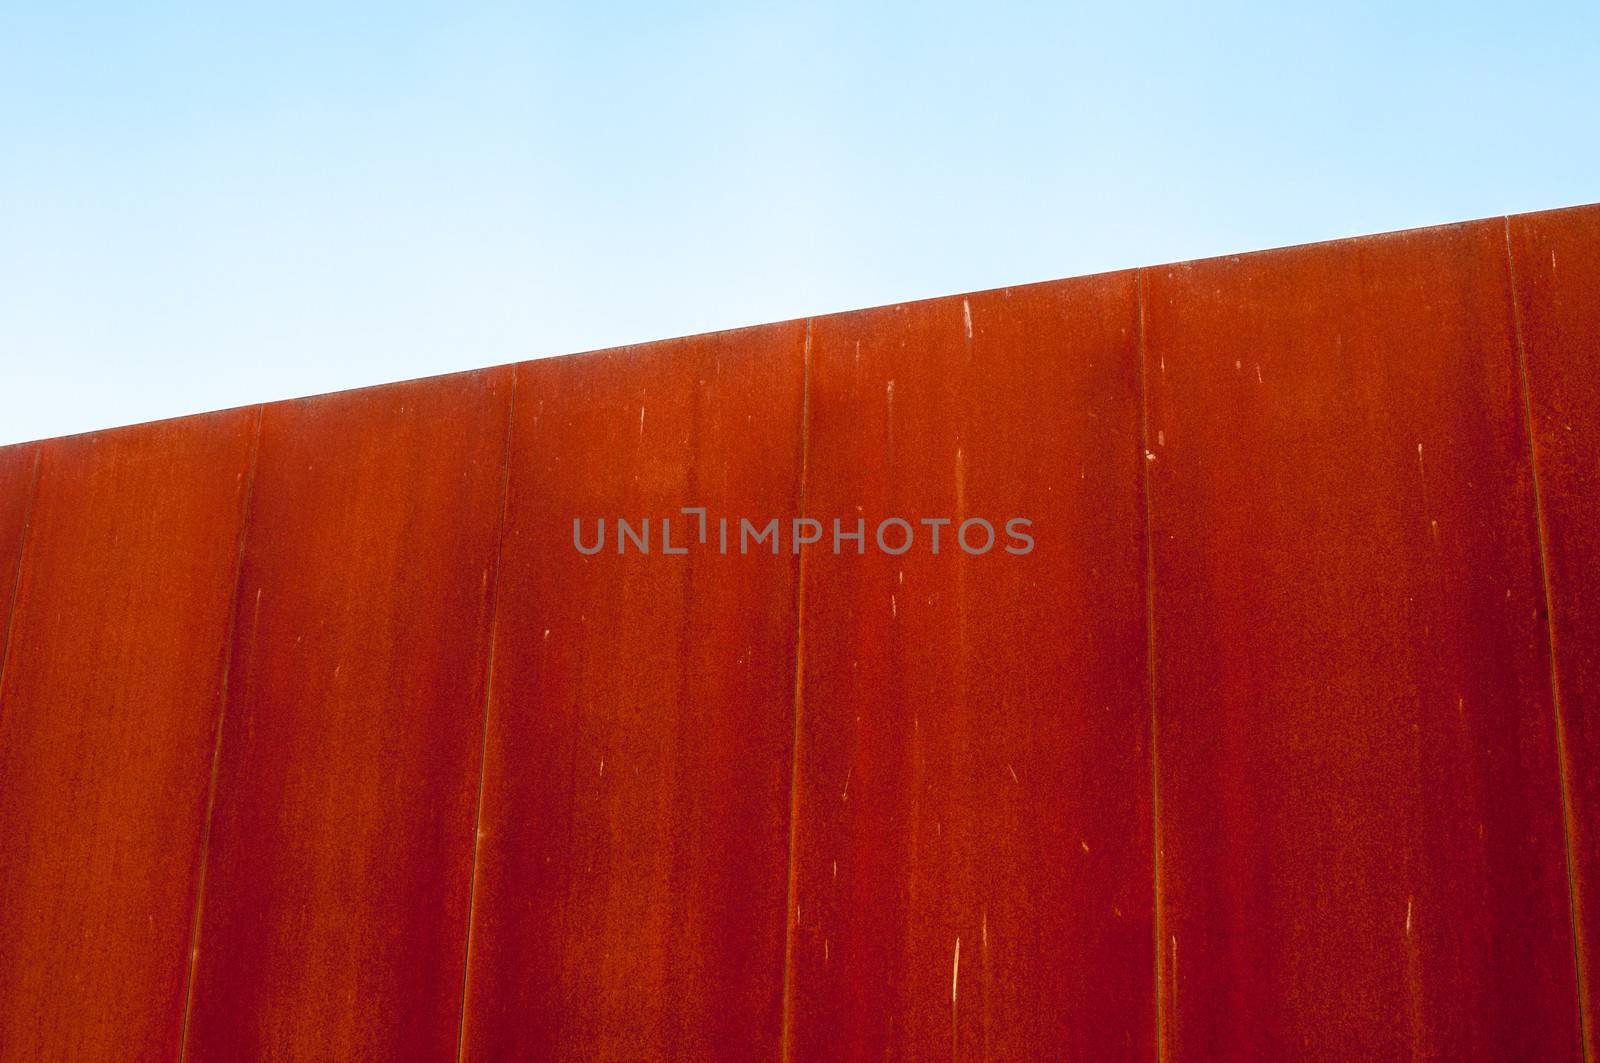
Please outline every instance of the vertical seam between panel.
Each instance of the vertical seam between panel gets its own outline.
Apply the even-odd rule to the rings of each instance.
[[[236,552],[234,576],[218,695],[218,704],[205,811],[202,825],[198,865],[196,873],[195,896],[187,954],[183,1010],[180,1030],[179,1061],[186,1059],[197,972],[198,951],[209,850],[219,772],[233,651],[237,636],[238,609],[243,563],[254,502],[254,492],[265,406],[257,405]]]
[[[1548,541],[1538,464],[1538,456],[1532,406],[1530,377],[1508,216],[1502,219],[1513,326],[1516,344],[1523,419],[1526,427],[1535,520],[1544,605],[1564,847],[1565,864],[1572,935],[1578,1025],[1582,1058],[1588,1063],[1591,1053],[1580,901],[1574,855],[1573,818],[1569,778],[1569,764],[1561,699],[1555,621],[1555,610],[1548,552]]]
[[[800,752],[802,728],[804,658],[804,617],[807,549],[800,544],[796,580],[796,626],[792,707],[793,725],[789,806],[789,826],[780,1048],[780,1063],[789,1063],[792,1052],[792,1023],[794,980],[793,964],[797,923],[795,918],[798,884],[797,868]],[[809,479],[811,392],[812,319],[807,318],[802,360],[801,449],[797,518],[805,519]]]
[[[461,1003],[458,1023],[457,1063],[464,1055],[476,898],[478,882],[482,819],[487,769],[487,755],[499,616],[499,590],[502,572],[507,513],[509,504],[509,486],[518,372],[514,364],[511,369],[510,391],[502,461],[502,492],[495,546],[494,573],[491,588],[490,615],[481,736],[479,781],[474,816],[474,827],[461,993]]]
[[[23,516],[18,545],[18,557],[13,571],[12,590],[9,598],[3,643],[0,643],[0,722],[3,722],[4,692],[4,683],[10,656],[12,636],[20,590],[20,585],[24,559],[30,542],[32,516],[37,495],[45,443],[35,444],[33,465],[27,497],[24,503]]]
[[[1143,497],[1143,527],[1145,574],[1146,653],[1149,723],[1151,790],[1152,860],[1152,928],[1156,1053],[1158,1063],[1164,1063],[1168,1056],[1165,981],[1165,965],[1163,957],[1162,850],[1158,740],[1158,702],[1156,678],[1155,579],[1149,420],[1150,393],[1148,380],[1145,293],[1145,271],[1141,269],[1135,275],[1138,337],[1137,342],[1141,402],[1139,462]]]

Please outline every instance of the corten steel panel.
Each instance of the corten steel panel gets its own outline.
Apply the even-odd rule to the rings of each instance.
[[[791,1058],[806,1061],[889,1058],[1146,1060],[1154,1057],[1151,810],[1139,397],[1133,274],[1125,273],[818,318],[813,325],[806,513],[824,523],[824,541],[805,550],[790,1033]],[[956,526],[971,517],[994,523],[998,543],[981,557],[960,550]],[[897,557],[878,548],[876,528],[889,517],[912,523],[913,548]],[[1031,519],[1032,553],[1009,555],[1006,520]],[[833,536],[835,517],[846,532],[865,520],[867,552]],[[949,519],[935,557],[926,520]],[[899,550],[905,529],[889,526],[884,541]],[[969,542],[981,549],[987,535],[973,525]]]
[[[1145,270],[1144,312],[1154,555],[1163,1013],[1168,1059],[1578,1059],[1579,1048],[1559,790],[1534,507],[1502,222],[1492,221]]]
[[[251,408],[44,442],[21,572],[0,710],[0,1060],[96,1060],[177,1058],[205,809],[258,410]]]
[[[1581,949],[1588,1059],[1600,1059],[1595,1027],[1600,1001],[1596,996],[1596,943],[1600,941],[1600,519],[1600,291],[1600,206],[1512,217],[1509,228],[1522,337],[1526,356],[1536,459],[1540,479],[1564,748],[1578,940]]]
[[[4,663],[21,553],[29,510],[33,496],[34,479],[39,448],[38,443],[0,447],[0,686],[4,683]]]
[[[511,371],[494,370],[266,406],[243,566],[203,897],[186,1057],[192,1060],[283,1059],[447,1059],[456,1052],[496,554],[511,387]]]
[[[776,1059],[780,1027],[798,561],[789,552],[737,554],[737,518],[789,520],[798,506],[805,325],[797,322],[519,366],[464,1034],[465,1059]],[[617,552],[617,517],[651,520],[651,554]],[[598,519],[608,521],[604,551],[585,557],[573,546],[574,517],[592,547]],[[720,554],[718,517],[734,519],[732,554]],[[682,506],[706,507],[708,544],[698,544],[698,518],[679,513]],[[672,546],[690,554],[663,556],[659,520],[672,518]]]

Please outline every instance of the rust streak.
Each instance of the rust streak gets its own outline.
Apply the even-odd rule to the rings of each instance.
[[[804,657],[804,611],[807,550],[802,546],[799,553],[796,593],[795,656],[792,706],[793,726],[791,758],[784,960],[780,1052],[782,1063],[790,1063],[792,1050],[793,976],[795,937],[798,924],[798,880],[796,858],[797,854],[800,790],[799,777],[802,728]],[[797,517],[804,518],[809,471],[809,452],[811,409],[811,322],[807,320],[803,352],[801,446]]]
[[[1510,231],[1510,217],[1502,219],[1513,324],[1518,358],[1518,371],[1523,420],[1526,430],[1548,648],[1550,684],[1561,803],[1565,865],[1573,940],[1573,953],[1580,1046],[1585,1063],[1590,1063],[1591,1017],[1588,1013],[1587,975],[1580,914],[1580,897],[1574,850],[1574,814],[1571,795],[1571,773],[1561,699],[1554,600],[1550,570],[1548,536],[1539,470],[1527,357]]]
[[[472,951],[481,850],[482,823],[496,651],[497,647],[499,591],[509,490],[513,434],[515,421],[517,367],[513,365],[511,371],[502,471],[501,506],[496,536],[495,573],[490,590],[490,618],[483,704],[483,719],[479,761],[479,783],[474,813],[471,873],[467,904],[467,923],[457,1044],[457,1062],[464,1058],[471,971]]]
[[[194,996],[196,960],[198,953],[209,847],[227,706],[228,683],[235,643],[234,634],[238,619],[239,591],[249,527],[264,406],[258,406],[253,430],[245,493],[242,502],[242,516],[236,551],[233,587],[219,690],[218,705],[205,811],[202,828],[193,913],[186,956],[184,1003],[178,1058],[180,1062],[187,1058],[189,1026]],[[260,595],[258,590],[257,603],[258,612]]]
[[[1145,572],[1146,657],[1149,710],[1149,734],[1151,781],[1152,853],[1152,927],[1157,1061],[1163,1063],[1167,1057],[1167,1006],[1163,985],[1165,978],[1162,959],[1163,921],[1161,866],[1161,833],[1158,748],[1158,708],[1156,674],[1155,579],[1150,460],[1140,462],[1144,514],[1143,533]],[[1137,347],[1141,394],[1141,446],[1146,457],[1150,457],[1149,420],[1149,384],[1146,363],[1145,299],[1146,295],[1144,270],[1136,273]],[[1174,937],[1174,975],[1175,979],[1176,945]]]

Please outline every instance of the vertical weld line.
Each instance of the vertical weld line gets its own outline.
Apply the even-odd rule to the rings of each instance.
[[[179,1061],[186,1059],[197,973],[198,950],[210,846],[234,646],[236,641],[243,562],[253,510],[255,486],[264,416],[264,405],[258,405],[252,435],[245,493],[242,505],[240,529],[236,546],[235,568],[221,673],[211,762],[195,886],[195,896],[187,954],[183,1010],[180,1030]]]
[[[44,444],[35,444],[33,466],[27,495],[24,505],[23,516],[18,545],[18,558],[13,570],[12,590],[10,594],[3,639],[0,643],[0,723],[4,717],[4,684],[9,658],[24,559],[31,539],[31,522],[38,489]]]
[[[804,660],[804,617],[807,549],[803,543],[800,548],[795,596],[796,606],[796,628],[792,706],[793,726],[791,758],[787,884],[785,915],[785,938],[780,1039],[780,1063],[790,1063],[792,1050],[792,1024],[794,981],[793,963],[797,927],[795,918],[798,881],[797,868],[800,754],[802,727]],[[805,518],[809,476],[811,396],[812,319],[807,318],[803,353],[800,472],[798,494],[798,517]]]
[[[1163,957],[1164,917],[1162,898],[1162,836],[1161,827],[1155,611],[1155,577],[1149,421],[1150,393],[1148,375],[1145,293],[1145,273],[1140,269],[1135,276],[1138,334],[1137,340],[1141,404],[1139,461],[1143,499],[1143,536],[1144,542],[1147,681],[1151,778],[1152,865],[1152,942],[1154,955],[1155,1031],[1158,1063],[1164,1063],[1168,1056],[1165,982],[1166,975]]]
[[[506,518],[509,505],[509,486],[517,381],[517,366],[513,365],[511,371],[510,393],[502,462],[502,495],[497,527],[493,578],[491,582],[489,641],[483,701],[483,719],[480,741],[479,783],[475,808],[461,995],[461,1003],[458,1025],[457,1062],[464,1056],[476,898],[478,883],[483,810],[487,770],[487,755],[499,616],[499,588],[501,579]]]
[[[1548,539],[1538,464],[1538,452],[1532,407],[1530,377],[1508,216],[1504,217],[1503,226],[1513,326],[1517,349],[1522,411],[1528,438],[1528,451],[1543,594],[1545,602],[1547,643],[1561,805],[1565,863],[1572,934],[1578,1022],[1582,1059],[1588,1063],[1593,1055],[1587,997],[1587,976],[1582,938],[1581,903],[1578,887],[1574,850],[1573,814],[1569,779],[1570,771],[1560,690],[1554,601],[1549,560]]]

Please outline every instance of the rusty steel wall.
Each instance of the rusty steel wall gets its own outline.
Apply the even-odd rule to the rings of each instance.
[[[1599,1060],[1594,952],[1600,915],[1600,207],[1583,207],[929,300],[0,448],[0,1060],[845,1060]],[[655,550],[579,552],[572,528],[618,518],[656,522]],[[967,518],[1032,520],[1029,552],[961,550],[956,527]],[[717,518],[780,521],[780,549],[717,550]],[[900,517],[922,536],[902,554],[873,539],[883,520]],[[822,539],[795,551],[791,527],[818,519]],[[944,520],[943,549],[929,550],[924,520]],[[834,518],[867,540],[833,542]]]

